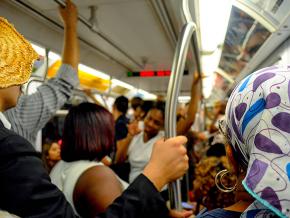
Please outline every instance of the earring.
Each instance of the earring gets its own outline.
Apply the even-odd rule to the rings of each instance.
[[[230,172],[226,169],[222,170],[216,174],[215,179],[215,184],[220,191],[228,193],[234,191],[236,189],[237,183],[236,181],[236,184],[232,187],[228,187],[223,184],[222,180],[225,175],[229,173]]]

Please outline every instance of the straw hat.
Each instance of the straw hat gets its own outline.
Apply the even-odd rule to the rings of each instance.
[[[19,33],[17,31],[7,20],[0,16],[0,88],[5,88],[16,85],[20,85],[26,82],[29,79],[31,72],[33,61],[38,58],[38,54],[34,50],[29,42]]]

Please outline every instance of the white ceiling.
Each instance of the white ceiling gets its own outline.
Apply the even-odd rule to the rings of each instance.
[[[97,14],[98,28],[105,36],[133,59],[133,61],[113,46],[101,38],[98,34],[93,32],[81,22],[78,23],[78,35],[89,44],[93,45],[94,49],[87,44],[81,43],[81,62],[111,75],[116,78],[123,80],[138,88],[151,92],[160,93],[166,93],[167,90],[168,78],[127,78],[127,71],[154,70],[167,70],[171,68],[174,52],[174,47],[170,42],[156,12],[149,0],[74,0],[73,2],[77,5],[80,15],[88,20],[90,16],[89,6],[98,6]],[[7,17],[25,36],[38,43],[60,53],[62,46],[62,30],[47,20],[35,15],[26,8],[19,10],[20,6],[13,0],[0,1],[0,15]],[[21,0],[39,12],[43,15],[59,24],[62,24],[58,14],[58,4],[53,0]],[[180,17],[180,11],[177,7],[177,1],[166,1],[166,5],[172,20],[174,31],[179,33]],[[191,76],[185,76],[181,91],[188,93],[190,89],[191,80]],[[103,53],[109,54],[110,57],[104,56]]]

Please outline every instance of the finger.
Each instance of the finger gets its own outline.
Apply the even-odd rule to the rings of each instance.
[[[178,145],[180,146],[179,149],[180,154],[185,155],[187,154],[187,149],[182,145]]]
[[[184,211],[186,210],[180,211],[174,210],[170,210],[170,217],[176,218],[180,218],[189,217],[191,214],[192,216],[192,211]]]
[[[163,137],[159,139],[155,142],[155,145],[159,145],[163,143],[164,143],[164,137]]]
[[[170,217],[175,218],[183,218],[182,214],[179,213],[182,213],[175,210],[170,210]]]
[[[172,144],[177,145],[186,144],[187,140],[188,139],[184,136],[175,136],[177,137],[170,138],[166,141],[168,141],[168,143],[174,143]]]
[[[186,218],[192,215],[193,213],[193,211],[184,211],[184,213],[183,214],[185,218]]]

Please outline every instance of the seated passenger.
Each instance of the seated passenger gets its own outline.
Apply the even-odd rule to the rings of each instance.
[[[49,143],[45,143],[42,147],[42,158],[44,165],[48,172],[49,173],[53,167],[54,167],[57,162],[61,160],[60,153],[60,144],[59,146],[58,142],[47,142]]]
[[[67,199],[73,207],[76,213],[84,217],[93,217],[97,214],[104,211],[122,192],[129,185],[120,179],[107,167],[100,162],[105,156],[109,154],[114,143],[114,120],[112,114],[107,110],[101,106],[91,103],[82,103],[71,108],[65,120],[64,125],[61,154],[62,159],[52,170],[50,174],[52,181],[59,189],[63,191]]]
[[[258,71],[248,76],[238,84],[231,95],[226,108],[225,122],[220,122],[221,131],[223,132],[228,142],[226,149],[229,160],[233,167],[232,171],[237,175],[237,183],[235,187],[223,187],[224,191],[236,189],[235,204],[224,209],[217,209],[200,214],[198,217],[286,217],[290,217],[290,179],[289,135],[290,131],[289,126],[290,119],[289,86],[290,76],[289,69],[275,66],[266,68]],[[227,172],[223,172],[223,178],[227,176]]]

